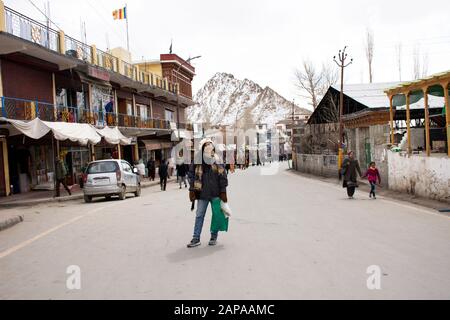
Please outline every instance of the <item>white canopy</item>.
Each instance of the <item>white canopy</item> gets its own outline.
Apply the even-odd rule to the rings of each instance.
[[[105,128],[101,129],[96,129],[97,133],[104,137],[107,142],[111,144],[114,144],[129,145],[132,143],[132,139],[125,136],[121,133],[117,127],[112,128],[107,126]]]
[[[80,143],[82,145],[86,145],[87,143],[96,144],[101,140],[101,136],[98,135],[94,127],[88,124],[71,123],[61,122],[49,122],[43,121],[38,118],[36,118],[30,121],[16,120],[1,118],[3,120],[9,123],[19,132],[33,139],[39,139],[46,135],[48,132],[52,131],[56,139],[61,141],[69,139],[69,140]]]
[[[72,123],[58,122],[50,122],[42,121],[45,125],[51,129],[54,135],[57,140],[66,140],[68,139],[74,142],[78,142],[82,145],[92,144],[96,144],[101,141],[101,136],[98,135],[95,128],[89,124]]]
[[[7,122],[13,126],[15,130],[12,135],[20,134],[22,133],[31,138],[35,139],[39,139],[46,135],[50,130],[41,120],[37,118],[31,121],[14,120],[5,118],[0,118],[0,120]]]

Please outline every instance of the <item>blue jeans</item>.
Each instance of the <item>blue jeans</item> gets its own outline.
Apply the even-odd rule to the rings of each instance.
[[[374,194],[375,196],[376,184],[375,182],[370,182],[371,190],[370,189],[370,194]]]
[[[205,200],[199,199],[197,202],[196,218],[195,220],[194,233],[193,237],[197,239],[200,239],[200,237],[203,225],[206,212],[210,201],[209,200]],[[211,236],[217,238],[218,234],[218,232],[214,233],[211,233]]]

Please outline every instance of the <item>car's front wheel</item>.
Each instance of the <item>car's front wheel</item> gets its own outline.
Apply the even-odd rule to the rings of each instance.
[[[84,195],[84,200],[87,204],[88,203],[92,202],[92,196],[90,196]]]

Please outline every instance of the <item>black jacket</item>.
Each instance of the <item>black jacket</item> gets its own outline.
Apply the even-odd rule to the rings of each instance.
[[[225,169],[222,174],[220,174],[212,169],[211,165],[202,164],[203,168],[202,181],[202,189],[197,198],[204,200],[210,200],[219,197],[220,193],[225,192],[228,185],[228,181]],[[188,175],[189,179],[190,187],[189,191],[195,191],[194,187],[195,177],[195,164],[191,164],[189,170]]]
[[[165,163],[161,163],[159,167],[159,176],[162,178],[166,178],[168,175],[168,165]]]
[[[177,165],[177,172],[178,176],[183,177],[185,177],[187,173],[188,170],[187,165],[183,164],[179,165]]]

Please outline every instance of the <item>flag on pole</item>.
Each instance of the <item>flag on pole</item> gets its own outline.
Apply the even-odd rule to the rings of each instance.
[[[113,16],[114,20],[121,19],[127,19],[126,7],[119,9],[113,11]]]

